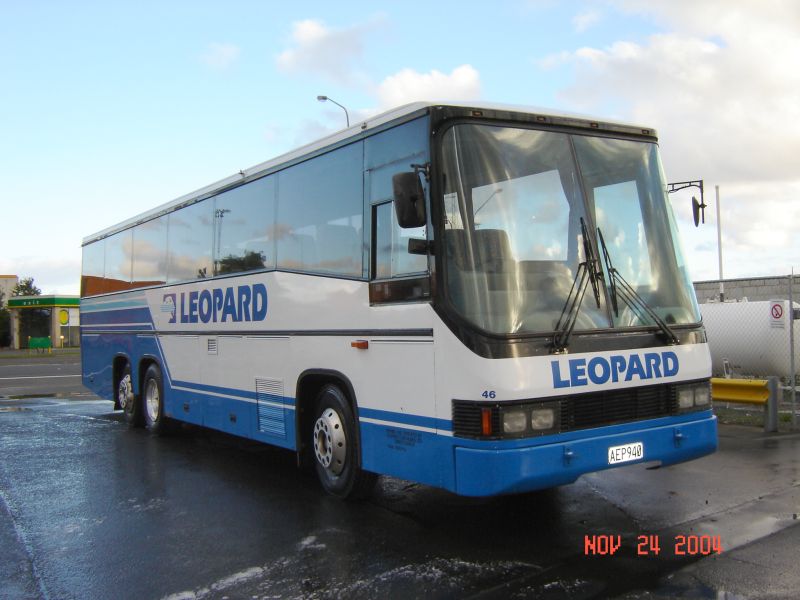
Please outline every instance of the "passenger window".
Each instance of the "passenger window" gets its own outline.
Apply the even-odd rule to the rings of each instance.
[[[214,213],[214,260],[215,274],[223,274],[275,267],[275,238],[274,233],[275,211],[275,187],[276,177],[272,176],[254,181],[217,196]]]
[[[168,266],[167,281],[170,283],[208,277],[212,276],[212,248],[213,216],[214,207],[211,198],[181,209],[171,214],[169,224],[168,253]]]
[[[111,292],[125,290],[130,288],[131,277],[133,244],[132,229],[128,229],[106,238],[105,251],[105,259],[104,292]]]
[[[427,236],[426,228],[402,229],[397,224],[393,201],[393,175],[413,170],[412,165],[423,165],[428,162],[428,120],[424,117],[387,130],[367,139],[365,145],[365,166],[368,184],[368,194],[367,201],[371,211],[373,279],[384,279],[426,273],[428,266],[426,255],[408,253],[409,239],[426,240]]]
[[[398,226],[393,203],[388,202],[374,207],[375,215],[375,241],[374,245],[375,267],[374,278],[381,279],[426,272],[427,266],[427,259],[425,255],[412,254],[408,252],[409,239],[426,239],[426,228],[403,229]]]
[[[163,216],[137,225],[133,230],[133,287],[139,287],[164,284],[166,280],[167,262],[167,230],[168,216]]]
[[[82,262],[81,296],[89,296],[104,293],[103,283],[105,264],[105,240],[98,240],[83,247]]]
[[[279,173],[277,218],[274,230],[277,240],[277,259],[279,268],[359,277],[363,275],[363,187],[363,144],[355,143],[317,157],[283,171]]]

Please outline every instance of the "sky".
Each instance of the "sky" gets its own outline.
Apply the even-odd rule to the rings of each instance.
[[[639,123],[657,129],[667,181],[704,180],[707,224],[695,230],[691,214],[692,189],[671,195],[692,279],[716,279],[719,274],[715,186],[719,186],[724,278],[787,274],[800,266],[800,4],[794,0],[496,0],[490,4],[459,1],[352,2],[158,1],[0,1],[0,273],[32,277],[45,294],[78,294],[83,237],[344,127],[344,112],[315,98],[325,94],[348,108],[354,120],[415,100],[479,101],[541,107]]]

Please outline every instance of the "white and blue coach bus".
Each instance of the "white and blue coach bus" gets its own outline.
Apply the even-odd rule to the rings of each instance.
[[[178,199],[83,240],[81,337],[84,385],[122,409],[127,421],[159,433],[180,420],[294,450],[302,464],[314,465],[324,490],[341,497],[365,494],[381,473],[473,496],[523,492],[572,482],[583,474],[634,463],[670,465],[712,453],[717,445],[716,419],[711,411],[709,350],[669,204],[654,129],[499,106],[418,103],[396,109]]]

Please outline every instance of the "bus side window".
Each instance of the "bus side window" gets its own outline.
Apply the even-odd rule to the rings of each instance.
[[[166,282],[167,262],[167,245],[168,215],[164,215],[137,225],[133,229],[133,254],[132,287],[142,287],[156,285],[162,285]]]
[[[100,239],[83,247],[81,287],[81,297],[104,293],[105,251],[105,239]]]
[[[425,164],[429,159],[429,122],[427,117],[408,122],[365,139],[364,167],[365,195],[367,222],[366,240],[371,248],[371,278],[376,279],[386,279],[426,273],[428,269],[427,255],[408,253],[409,239],[427,240],[427,228],[402,229],[398,226],[392,201],[394,194],[392,180],[394,175],[413,170],[412,164]]]
[[[213,274],[212,257],[214,210],[212,197],[183,208],[170,214],[168,230],[168,259],[167,282],[171,283],[209,277]]]
[[[316,273],[327,273],[352,277],[362,277],[364,272],[362,244],[358,233],[363,225],[363,178],[362,174],[363,142],[356,142],[290,167],[278,174],[278,202],[275,229],[277,236],[277,263],[279,269]]]
[[[276,176],[267,176],[218,195],[215,200],[213,241],[214,275],[275,268],[275,216]]]
[[[374,278],[379,279],[397,277],[411,274],[424,273],[427,269],[427,256],[408,253],[408,239],[426,239],[426,228],[402,229],[397,223],[393,203],[387,202],[373,207],[374,247]]]
[[[131,289],[132,271],[133,229],[127,229],[109,236],[105,241],[105,270],[103,292],[107,293]]]

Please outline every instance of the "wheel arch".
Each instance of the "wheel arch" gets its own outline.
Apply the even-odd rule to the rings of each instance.
[[[307,369],[301,373],[297,380],[295,399],[295,432],[297,460],[299,466],[309,466],[311,462],[308,451],[307,435],[313,429],[314,411],[314,404],[321,390],[325,385],[332,384],[339,385],[346,397],[351,409],[355,421],[354,425],[356,437],[358,467],[362,466],[362,455],[361,432],[356,394],[352,383],[348,377],[339,371],[327,369]]]
[[[139,361],[136,376],[136,388],[141,394],[141,390],[144,383],[144,378],[148,369],[152,364],[156,365],[161,372],[163,378],[163,369],[157,357],[148,354],[142,356]]]

